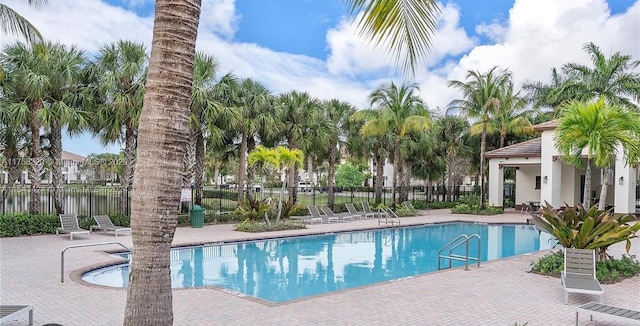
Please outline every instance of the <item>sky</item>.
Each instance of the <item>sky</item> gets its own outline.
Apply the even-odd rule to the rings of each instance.
[[[463,80],[468,70],[486,71],[495,66],[509,68],[517,86],[526,81],[548,81],[551,69],[569,62],[588,64],[590,59],[583,50],[584,43],[593,42],[607,55],[617,52],[630,55],[640,61],[640,0],[459,0],[438,2],[441,13],[431,52],[419,66],[413,79],[409,80],[396,68],[386,52],[376,48],[357,35],[353,19],[349,17],[344,0],[203,0],[197,45],[197,50],[218,58],[221,75],[232,71],[238,78],[251,78],[261,82],[276,95],[294,90],[305,91],[320,99],[340,99],[361,108],[369,108],[368,94],[378,86],[391,82],[414,82],[419,85],[421,97],[433,112],[443,112],[449,102],[459,96],[456,90],[447,87],[447,80]],[[79,47],[92,58],[101,46],[123,39],[143,42],[150,50],[155,0],[69,0],[50,2],[45,7],[29,8],[26,0],[2,0],[5,4],[17,11],[37,26],[46,39]],[[89,135],[63,138],[63,149],[84,156],[91,153],[116,152],[124,145],[116,144],[104,147]],[[11,37],[0,35],[0,47],[13,41]]]

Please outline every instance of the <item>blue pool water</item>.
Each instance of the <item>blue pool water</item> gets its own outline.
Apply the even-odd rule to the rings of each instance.
[[[214,286],[238,293],[277,303],[335,291],[437,271],[439,249],[461,234],[478,234],[481,239],[481,260],[486,261],[548,249],[554,244],[544,232],[540,237],[532,225],[495,225],[464,223],[446,223],[426,226],[371,230],[327,235],[311,236],[182,248],[171,250],[171,275],[173,288],[188,288]],[[90,283],[116,287],[128,287],[129,266],[125,264],[91,271],[83,275],[82,279]],[[470,247],[470,256],[477,256],[477,242],[473,240]],[[454,253],[465,253],[463,246]],[[454,262],[453,267],[462,266],[462,262]]]

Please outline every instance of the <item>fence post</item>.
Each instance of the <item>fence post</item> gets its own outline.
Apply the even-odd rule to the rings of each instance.
[[[6,213],[6,190],[3,189],[2,194],[2,214],[5,215]]]

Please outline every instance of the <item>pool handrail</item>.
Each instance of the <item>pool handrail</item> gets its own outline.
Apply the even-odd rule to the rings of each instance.
[[[111,241],[109,242],[90,243],[86,244],[72,245],[67,247],[61,251],[61,284],[64,284],[64,256],[65,252],[69,249],[75,248],[86,247],[94,246],[107,245],[115,244],[119,245],[124,248],[128,251],[132,250],[120,242],[115,241]]]
[[[480,267],[481,247],[481,240],[479,234],[472,234],[470,237],[465,234],[461,234],[453,240],[441,248],[438,252],[438,270],[442,269],[441,268],[441,259],[444,258],[449,260],[449,266],[446,268],[451,268],[451,260],[465,261],[465,270],[469,270],[468,267],[469,260],[475,260],[478,268]],[[469,257],[469,241],[475,237],[478,241],[478,257]],[[465,256],[457,255],[453,254],[453,251],[465,243]],[[446,249],[450,249],[447,255],[442,255],[442,252]],[[465,240],[458,241],[463,238]]]

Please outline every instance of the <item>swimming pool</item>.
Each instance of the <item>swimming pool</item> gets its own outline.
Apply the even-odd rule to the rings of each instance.
[[[461,234],[479,234],[481,239],[481,260],[486,261],[548,249],[554,244],[544,232],[540,237],[532,225],[493,225],[469,223],[447,223],[414,227],[368,230],[363,231],[235,243],[179,248],[171,250],[171,266],[172,288],[220,287],[230,292],[249,296],[276,303],[387,281],[405,278],[436,271],[439,249]],[[114,287],[128,287],[129,266],[125,264],[103,268],[86,273],[81,277],[86,282]],[[477,253],[477,241],[470,241],[470,253]],[[461,266],[462,262],[454,262],[453,266]]]

